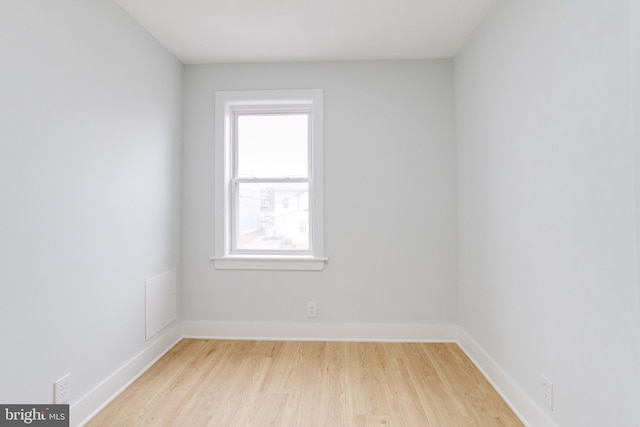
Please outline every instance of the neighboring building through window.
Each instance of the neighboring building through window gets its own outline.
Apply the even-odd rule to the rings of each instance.
[[[322,136],[323,95],[321,90],[287,90],[273,91],[216,92],[216,253],[214,259],[217,268],[257,269],[323,269],[325,260],[323,251]]]

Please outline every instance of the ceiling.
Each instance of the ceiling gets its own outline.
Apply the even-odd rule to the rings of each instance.
[[[114,0],[119,4],[163,45],[185,64],[236,62],[276,62],[344,60],[449,58],[456,54],[487,12],[495,0]]]

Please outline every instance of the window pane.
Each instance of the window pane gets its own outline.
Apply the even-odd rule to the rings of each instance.
[[[289,177],[308,177],[308,114],[262,114],[256,115],[242,114],[237,117],[237,131],[238,177],[276,178]]]
[[[238,185],[238,204],[236,248],[240,250],[309,250],[309,183],[243,183]]]

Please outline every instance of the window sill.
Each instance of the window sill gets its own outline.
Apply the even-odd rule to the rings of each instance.
[[[210,257],[213,262],[216,269],[251,270],[273,270],[320,271],[324,269],[324,266],[328,258],[316,258],[308,256],[271,256],[267,255],[261,256],[231,255],[223,257]]]

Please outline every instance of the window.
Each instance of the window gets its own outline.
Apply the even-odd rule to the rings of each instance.
[[[216,207],[215,212],[216,252],[213,258],[216,268],[239,269],[322,270],[326,260],[323,253],[322,129],[323,95],[322,90],[286,90],[282,91],[265,91],[217,92],[215,117],[216,133],[216,156],[215,173]]]

